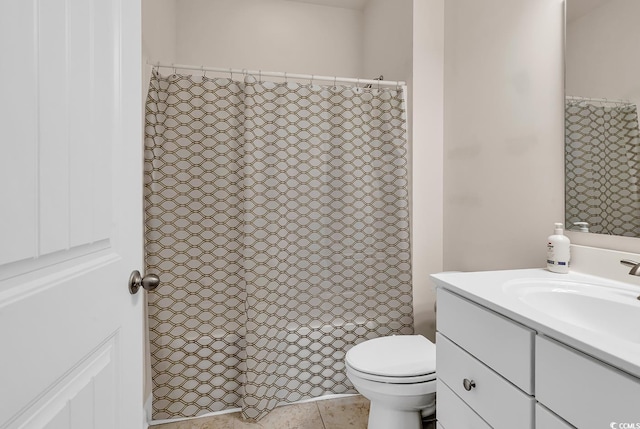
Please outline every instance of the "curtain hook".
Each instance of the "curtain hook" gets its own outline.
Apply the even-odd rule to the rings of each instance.
[[[285,83],[289,84],[288,83],[288,81],[287,72],[284,72],[284,75]]]
[[[231,68],[229,69],[230,75],[230,80],[233,81],[233,69]]]
[[[262,79],[261,70],[259,70],[259,83],[262,83]]]
[[[310,84],[311,88],[313,86],[314,76],[315,75],[311,75]]]
[[[334,76],[334,90],[338,89],[337,88],[337,76]]]
[[[173,64],[172,62],[173,70],[173,74],[176,75],[177,73],[176,67],[174,62]]]

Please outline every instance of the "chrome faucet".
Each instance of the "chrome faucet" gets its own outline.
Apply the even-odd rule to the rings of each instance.
[[[640,263],[635,261],[629,260],[621,260],[620,262],[621,264],[626,266],[631,267],[629,274],[635,276],[640,276]]]

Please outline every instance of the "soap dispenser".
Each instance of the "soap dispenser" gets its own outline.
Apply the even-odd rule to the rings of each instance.
[[[575,225],[578,229],[577,230],[581,232],[589,232],[589,223],[585,222],[574,222],[574,227]]]
[[[547,252],[547,269],[552,272],[565,274],[569,272],[570,251],[570,239],[563,234],[563,223],[555,223],[554,234],[548,237]]]

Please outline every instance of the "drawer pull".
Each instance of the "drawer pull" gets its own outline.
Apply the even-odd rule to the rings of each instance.
[[[467,379],[464,379],[463,381],[463,385],[465,389],[465,390],[469,391],[474,388],[476,387],[476,385],[475,381]]]

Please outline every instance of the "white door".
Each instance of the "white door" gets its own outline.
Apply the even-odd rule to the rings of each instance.
[[[103,428],[134,429],[143,427],[143,294],[129,295],[127,281],[132,269],[142,270],[142,179],[140,59],[140,0],[1,0],[0,11],[0,429],[9,428]]]

